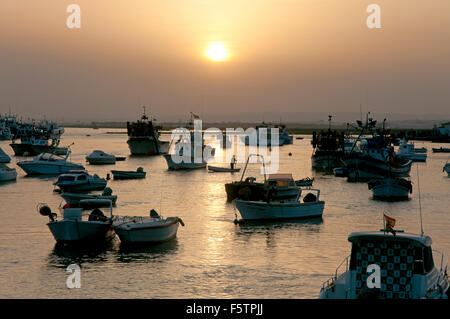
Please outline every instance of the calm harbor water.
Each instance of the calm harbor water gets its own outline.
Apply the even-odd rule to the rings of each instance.
[[[450,178],[441,170],[449,155],[432,153],[430,148],[444,145],[418,142],[415,147],[428,147],[427,163],[414,164],[410,174],[414,189],[410,200],[399,202],[385,202],[373,200],[366,183],[347,183],[345,179],[313,172],[311,166],[312,148],[309,137],[280,148],[280,172],[293,173],[295,179],[315,176],[314,186],[321,190],[321,198],[326,201],[323,219],[290,222],[234,224],[235,212],[233,204],[226,202],[225,183],[240,178],[240,173],[210,173],[203,169],[185,172],[168,171],[164,157],[130,157],[125,134],[106,134],[110,129],[66,129],[60,145],[75,143],[72,147],[72,161],[83,164],[91,172],[104,177],[113,169],[134,170],[141,165],[147,172],[147,178],[143,180],[109,181],[108,185],[119,198],[113,214],[147,216],[152,207],[164,216],[180,216],[187,226],[179,228],[177,239],[163,244],[145,248],[123,249],[118,239],[106,247],[86,250],[59,249],[46,225],[48,219],[37,212],[37,203],[47,203],[55,212],[62,201],[61,195],[53,192],[55,177],[27,177],[15,163],[25,158],[13,157],[8,141],[0,141],[0,147],[12,157],[11,167],[17,167],[18,181],[0,185],[0,298],[317,298],[323,281],[330,277],[340,263],[350,252],[350,245],[347,239],[349,232],[381,229],[383,212],[397,219],[396,229],[420,233],[417,173],[416,164],[419,168],[424,229],[425,233],[432,236],[434,248],[450,255]],[[127,157],[126,161],[106,166],[91,166],[85,162],[85,156],[95,149]],[[74,263],[81,266],[81,289],[66,288],[66,267]],[[248,173],[261,181],[263,177],[259,174],[260,164],[249,165]]]

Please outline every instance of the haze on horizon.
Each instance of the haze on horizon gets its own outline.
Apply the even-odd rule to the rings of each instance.
[[[450,115],[450,2],[446,0],[398,0],[394,1],[382,0],[229,0],[225,1],[187,0],[95,0],[43,0],[39,1],[1,0],[0,8],[0,114],[7,113],[9,108],[23,116],[71,121],[120,121],[137,119],[142,112],[141,105],[147,105],[152,115],[160,120],[172,118],[186,119],[191,111],[203,115],[205,119],[223,114],[239,119],[239,112],[254,113],[255,121],[265,120],[261,114],[280,112],[284,114],[309,113],[359,112],[359,104],[373,112],[403,114],[419,117],[429,114]],[[370,29],[366,26],[367,6],[373,3],[380,5],[382,29]],[[81,29],[68,29],[66,8],[71,2],[81,6]],[[218,48],[219,55],[205,56],[208,43],[219,42],[226,46],[226,55]]]

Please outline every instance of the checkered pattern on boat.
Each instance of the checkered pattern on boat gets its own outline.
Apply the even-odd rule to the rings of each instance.
[[[395,243],[388,241],[367,241],[363,240],[354,244],[358,245],[358,249],[356,253],[356,293],[358,296],[363,288],[367,289],[367,277],[368,279],[367,268],[369,264],[376,264],[380,266],[381,276],[381,286],[379,296],[384,299],[407,299],[412,297],[411,293],[412,289],[411,285],[411,281],[414,271],[414,257],[415,251],[413,246],[409,243],[396,241]]]

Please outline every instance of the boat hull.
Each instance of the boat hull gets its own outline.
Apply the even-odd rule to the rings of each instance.
[[[17,173],[15,169],[12,169],[8,170],[0,170],[0,182],[10,181],[18,179],[17,178]]]
[[[117,195],[106,196],[104,195],[91,195],[87,194],[71,193],[62,193],[61,195],[67,203],[71,206],[75,207],[80,205],[80,201],[83,200],[99,200],[97,199],[106,200],[111,200],[113,206],[114,204],[115,206],[117,199]],[[91,205],[83,206],[85,207],[89,206],[90,207],[109,207],[109,205],[105,204],[101,205],[97,205],[94,201]]]
[[[45,152],[54,153],[57,155],[66,155],[68,150],[68,148],[64,147],[56,147],[44,146],[28,144],[23,144],[13,143],[9,145],[12,147],[12,148],[14,152],[15,156],[35,156]]]
[[[235,168],[233,169],[225,167],[222,167],[208,166],[208,170],[215,172],[239,172],[240,170],[240,168]]]
[[[18,162],[17,165],[23,169],[28,175],[56,175],[60,174],[67,173],[71,170],[84,170],[84,167],[82,165],[72,164],[74,165],[60,164],[62,165],[54,164],[49,164],[35,163],[31,161],[26,161],[22,162]]]
[[[339,156],[332,154],[334,155],[313,155],[311,159],[312,164],[312,168],[322,170],[333,170],[333,169],[341,166],[340,160]]]
[[[114,158],[109,159],[108,157],[107,159],[105,158],[99,159],[95,158],[88,158],[87,161],[88,161],[90,165],[111,165],[116,163],[116,159]]]
[[[89,244],[97,242],[105,241],[114,237],[114,232],[110,223],[105,222],[89,221],[67,220],[60,220],[62,221],[51,222],[47,224],[55,240],[59,243],[68,243],[89,242]]]
[[[373,195],[375,198],[388,199],[408,199],[409,197],[409,192],[410,192],[408,188],[393,184],[384,184],[377,186],[373,187],[372,192],[373,190]]]
[[[126,171],[120,171],[112,170],[113,178],[116,180],[135,179],[142,179],[146,177],[146,172]]]
[[[320,201],[307,203],[301,203],[295,202],[291,203],[287,202],[283,203],[277,202],[261,202],[251,201],[235,200],[236,206],[243,220],[272,220],[293,219],[319,217],[322,216],[325,204],[324,201]]]
[[[164,242],[172,239],[176,237],[179,224],[178,219],[174,219],[167,223],[155,226],[146,226],[145,223],[136,227],[126,227],[126,225],[116,226],[114,228],[115,232],[119,237],[122,243],[128,244],[149,243],[155,243]]]
[[[59,187],[63,192],[86,192],[98,190],[102,190],[106,187],[107,183],[108,182],[88,182],[90,183],[75,184],[71,184],[55,183],[55,185]]]
[[[163,154],[167,153],[169,145],[169,142],[155,142],[154,137],[130,137],[127,142],[129,146],[130,151],[132,155],[147,155],[147,156]]]
[[[204,160],[200,163],[195,163],[193,159],[189,156],[190,157],[182,157],[182,161],[179,163],[174,162],[172,155],[168,154],[165,154],[164,157],[167,163],[169,171],[170,170],[187,170],[204,168],[208,165],[207,164]]]

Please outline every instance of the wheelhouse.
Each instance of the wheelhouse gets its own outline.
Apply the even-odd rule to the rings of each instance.
[[[398,299],[402,299],[415,298],[413,291],[413,285],[418,281],[414,279],[415,275],[426,276],[434,269],[433,253],[431,247],[431,238],[427,236],[421,236],[398,232],[395,236],[382,231],[378,232],[352,233],[348,239],[352,244],[352,248],[350,258],[349,270],[354,272],[355,280],[354,292],[357,297],[370,290],[367,286],[367,280],[369,275],[367,272],[367,267],[372,264],[377,264],[380,268],[380,288],[376,290],[379,298]]]

